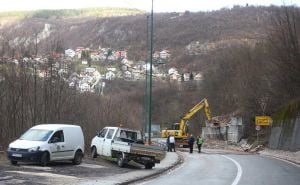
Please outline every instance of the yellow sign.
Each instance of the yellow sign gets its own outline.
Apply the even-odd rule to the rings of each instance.
[[[268,126],[272,125],[273,120],[272,119],[270,116],[256,116],[255,119],[255,124],[257,125],[264,126]]]

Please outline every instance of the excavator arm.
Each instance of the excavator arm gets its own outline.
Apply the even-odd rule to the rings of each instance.
[[[182,117],[180,121],[180,125],[179,130],[182,130],[184,136],[185,134],[186,136],[186,126],[187,126],[186,122],[191,119],[192,116],[200,110],[204,108],[205,113],[207,118],[210,123],[212,119],[212,117],[208,102],[206,98],[205,98],[202,100],[192,108]]]

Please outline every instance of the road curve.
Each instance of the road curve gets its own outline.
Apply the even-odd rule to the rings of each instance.
[[[190,154],[186,152],[184,152],[185,163],[179,168],[167,174],[140,184],[159,185],[163,184],[166,185],[180,185],[184,184],[195,185],[257,185],[261,184],[268,185],[299,185],[300,179],[300,167],[280,160],[256,155],[235,155],[231,154],[197,153]]]

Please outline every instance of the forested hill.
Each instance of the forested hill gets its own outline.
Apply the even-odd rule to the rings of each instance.
[[[25,45],[27,50],[32,50],[36,39],[36,35],[39,35],[38,42],[39,52],[47,52],[49,49],[49,39],[53,42],[59,41],[60,49],[75,48],[79,46],[92,48],[105,47],[109,47],[117,49],[125,49],[129,50],[129,57],[134,60],[144,59],[146,54],[147,22],[147,14],[138,10],[126,9],[99,9],[98,8],[83,10],[52,10],[44,11],[4,13],[0,14],[1,19],[0,32],[0,37],[15,46]],[[218,49],[237,44],[254,43],[258,40],[264,37],[271,13],[277,7],[241,7],[237,6],[231,9],[223,9],[216,11],[192,13],[193,12],[175,13],[160,13],[154,15],[154,49],[159,50],[167,48],[171,51],[172,57],[169,65],[180,67],[194,68],[203,57],[203,54],[208,54]],[[188,61],[189,65],[182,63],[183,60]],[[122,16],[112,16],[114,15],[124,15]]]

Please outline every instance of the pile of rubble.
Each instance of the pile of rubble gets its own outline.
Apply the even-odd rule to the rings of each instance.
[[[206,140],[203,147],[207,148],[208,149],[217,149],[230,150],[244,152],[252,152],[252,153],[260,151],[264,149],[264,146],[262,145],[254,146],[253,144],[249,144],[248,145],[247,140],[240,140],[242,141],[236,144],[230,143],[227,142],[229,141],[219,140],[214,140],[206,139]]]

